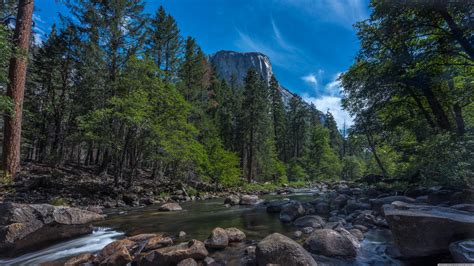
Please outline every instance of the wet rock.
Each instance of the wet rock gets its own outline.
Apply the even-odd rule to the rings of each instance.
[[[14,252],[16,254],[21,251],[50,242],[67,239],[92,232],[92,227],[87,224],[94,221],[102,220],[104,216],[97,213],[76,208],[61,206],[54,206],[47,204],[30,204],[0,203],[0,253],[8,255]]]
[[[474,217],[471,213],[450,208],[421,205],[416,205],[399,202],[395,202],[384,206],[385,217],[389,224],[395,242],[404,257],[416,257],[436,255],[448,252],[449,245],[454,242],[468,238],[474,237]]]
[[[133,241],[126,239],[118,240],[111,243],[106,246],[97,254],[95,258],[94,263],[98,264],[107,265],[125,265],[133,260],[133,258],[129,252],[133,250],[138,247],[137,243]]]
[[[301,203],[297,202],[293,202],[284,206],[280,213],[279,217],[282,222],[291,222],[305,214],[305,210]]]
[[[156,249],[173,245],[173,241],[170,237],[166,237],[158,235],[149,239],[143,249],[143,253],[144,252]]]
[[[361,213],[351,222],[355,225],[362,225],[369,228],[373,228],[377,225],[377,221],[375,217],[372,214],[364,212],[365,213]]]
[[[189,259],[185,259],[181,261],[176,265],[178,266],[198,266],[197,262],[193,259],[191,258],[187,258]]]
[[[233,228],[226,228],[225,231],[227,234],[229,243],[230,242],[240,242],[246,239],[246,237],[245,233],[240,230],[236,228],[232,227]]]
[[[339,210],[341,209],[347,204],[348,198],[346,195],[342,194],[338,196],[332,200],[330,205],[331,209]]]
[[[160,206],[159,211],[181,211],[182,209],[182,208],[178,203],[170,202],[168,203],[166,203]]]
[[[357,210],[370,210],[371,208],[370,204],[366,203],[363,203],[352,200],[350,200],[345,207],[345,210],[347,214],[352,213]]]
[[[357,238],[358,241],[362,241],[364,239],[364,235],[362,231],[360,229],[354,228],[352,229],[349,230],[349,231],[353,236]]]
[[[299,231],[295,231],[293,234],[293,237],[296,239],[300,239],[302,236],[303,232],[298,230]]]
[[[378,213],[382,213],[383,209],[382,210],[382,206],[386,204],[390,204],[393,202],[397,201],[409,203],[414,203],[415,201],[415,199],[409,197],[403,196],[387,196],[389,197],[384,197],[375,199],[371,199],[370,202],[371,208]]]
[[[89,253],[82,253],[82,254],[75,256],[67,260],[64,264],[66,266],[77,266],[85,264],[90,263],[94,260],[95,256],[93,254]]]
[[[152,238],[157,236],[157,234],[141,234],[133,236],[126,238],[131,241],[138,242],[146,241]]]
[[[232,194],[228,196],[227,196],[224,201],[224,204],[228,204],[232,206],[234,205],[238,205],[240,203],[240,199],[239,196]]]
[[[290,203],[292,201],[284,200],[280,200],[278,201],[272,201],[267,204],[267,206],[266,211],[269,213],[280,213],[284,206]]]
[[[307,216],[300,217],[296,219],[293,223],[296,227],[300,227],[301,228],[306,227],[310,227],[318,229],[323,228],[324,224],[325,224],[324,220],[319,216],[315,215],[305,215]]]
[[[452,256],[455,262],[460,263],[474,263],[474,239],[470,239],[468,240],[464,240],[456,242],[450,244],[449,249]]]
[[[215,259],[211,257],[207,257],[203,260],[203,264],[206,266],[219,266],[219,265],[215,260]]]
[[[347,257],[355,257],[357,254],[358,246],[355,245],[353,239],[347,235],[341,233],[337,231],[330,229],[320,229],[313,232],[306,240],[304,244],[305,248],[309,250],[310,252],[330,257],[334,256]]]
[[[173,246],[157,249],[144,254],[139,260],[139,265],[165,265],[163,266],[175,265],[181,261],[185,259],[191,258],[195,260],[202,260],[208,255],[208,251],[207,251],[203,242],[196,240],[191,240],[191,241]]]
[[[309,253],[300,245],[294,241],[287,237],[278,233],[274,233],[266,237],[261,241],[257,244],[256,255],[258,265],[266,265],[270,264],[289,265],[300,266],[317,265],[317,264]]]
[[[240,199],[239,205],[255,205],[259,203],[260,201],[257,195],[243,195]]]
[[[212,230],[211,234],[208,239],[204,241],[206,248],[218,249],[222,249],[227,247],[229,242],[229,239],[226,230],[222,228],[217,227]]]

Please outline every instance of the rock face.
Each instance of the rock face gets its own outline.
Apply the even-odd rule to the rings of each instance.
[[[471,213],[450,208],[422,205],[416,205],[399,202],[395,202],[384,206],[384,213],[393,235],[394,240],[398,247],[402,256],[409,257],[418,257],[434,255],[448,252],[449,245],[454,242],[465,239],[474,237],[474,217]]]
[[[313,232],[306,240],[304,244],[305,248],[309,250],[310,252],[330,257],[336,256],[343,257],[355,257],[359,246],[357,242],[356,238],[346,231],[340,232],[330,229],[321,229]]]
[[[166,203],[161,206],[160,205],[159,211],[181,211],[182,209],[182,207],[177,203],[169,202],[171,203]]]
[[[104,216],[93,212],[80,209],[61,206],[54,206],[47,204],[28,204],[0,203],[0,253],[9,255],[14,251],[16,253],[27,250],[32,247],[48,242],[62,240],[74,237],[92,232],[92,227],[86,224],[91,222],[101,220]]]
[[[312,265],[317,265],[317,264],[309,253],[300,245],[294,241],[287,237],[278,233],[275,233],[268,236],[261,241],[257,245],[256,252],[257,264],[260,265],[276,264],[281,265],[307,266]]]
[[[474,239],[470,239],[468,240],[460,241],[450,244],[449,249],[453,258],[455,262],[460,263],[474,263]]]
[[[273,74],[272,67],[270,60],[267,56],[261,53],[253,52],[247,53],[243,53],[231,51],[220,51],[210,56],[210,61],[215,67],[221,78],[225,79],[230,84],[234,74],[237,85],[243,86],[243,82],[249,68],[254,68],[260,75],[260,76],[268,85]],[[285,88],[280,85],[279,89],[282,95],[282,98],[286,106],[295,95]]]

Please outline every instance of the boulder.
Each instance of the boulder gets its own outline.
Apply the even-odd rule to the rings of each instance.
[[[361,213],[357,216],[357,217],[353,219],[352,223],[355,225],[362,225],[369,228],[373,228],[377,225],[377,221],[375,217],[372,214],[365,212]]]
[[[347,214],[352,213],[357,210],[370,210],[371,208],[370,204],[366,203],[363,203],[352,200],[350,200],[345,207],[345,210]]]
[[[90,263],[94,260],[95,256],[93,254],[89,253],[82,253],[82,254],[75,256],[67,260],[64,264],[66,266],[76,266],[83,265],[89,263]]]
[[[296,242],[285,236],[278,233],[273,233],[262,240],[257,244],[256,253],[257,265],[266,265],[270,264],[287,265],[302,266],[317,265],[317,264],[310,254],[300,245]]]
[[[133,260],[133,258],[130,253],[138,247],[137,243],[133,241],[126,239],[121,240],[117,240],[109,244],[102,249],[96,256],[94,260],[94,264],[111,265],[125,265]]]
[[[227,234],[229,243],[230,242],[240,242],[246,239],[246,237],[245,233],[240,230],[236,228],[232,227],[233,228],[226,228],[225,230]]]
[[[217,227],[212,230],[211,234],[208,239],[206,239],[204,243],[205,243],[206,248],[219,249],[227,248],[229,241],[228,235],[225,229],[218,227]]]
[[[472,213],[449,208],[425,205],[416,205],[399,202],[385,205],[384,208],[385,217],[392,232],[395,243],[398,247],[402,256],[407,257],[417,257],[428,256],[447,253],[451,243],[461,240],[474,237],[474,216]]]
[[[219,266],[219,265],[214,258],[210,257],[206,257],[203,261],[204,266]]]
[[[378,213],[382,213],[383,209],[383,205],[387,204],[391,204],[392,202],[399,201],[409,203],[415,203],[415,199],[409,197],[403,196],[386,196],[388,197],[384,197],[375,199],[371,199],[370,202],[371,208]]]
[[[191,241],[173,246],[157,249],[144,254],[139,260],[139,264],[144,266],[149,265],[161,265],[166,266],[171,265],[175,265],[181,261],[186,259],[191,258],[195,260],[202,260],[208,255],[208,251],[207,251],[203,242],[196,240],[191,240]]]
[[[339,210],[341,209],[347,204],[348,198],[346,195],[342,194],[341,194],[332,200],[330,205],[332,210]]]
[[[181,206],[177,203],[171,202],[163,204],[159,207],[159,211],[179,211],[183,210]]]
[[[131,241],[138,242],[146,241],[159,235],[155,234],[150,234],[146,233],[148,234],[140,234],[128,237],[127,239]]]
[[[293,223],[296,227],[304,228],[302,227],[310,227],[318,229],[323,228],[323,227],[325,223],[323,219],[319,216],[315,215],[308,215],[297,218]]]
[[[292,201],[286,200],[279,200],[277,201],[272,201],[267,204],[267,206],[266,211],[269,213],[280,213],[284,206],[290,203]]]
[[[353,258],[357,255],[358,245],[355,245],[354,240],[349,235],[330,229],[320,229],[313,232],[306,240],[304,244],[305,248],[311,252],[320,255],[331,257],[336,256],[345,257],[349,257]]]
[[[242,205],[255,205],[259,203],[260,201],[260,200],[257,195],[243,195],[240,199],[239,204]]]
[[[364,239],[364,235],[362,231],[356,228],[353,228],[348,231],[353,235],[353,236],[357,238],[358,241],[362,241]]]
[[[178,266],[198,266],[197,262],[193,259],[191,258],[187,258],[189,259],[185,259],[181,261],[176,265]]]
[[[224,204],[228,204],[232,206],[234,205],[238,205],[240,203],[240,199],[239,196],[232,194],[228,196],[227,196],[224,201]]]
[[[173,245],[173,241],[170,237],[166,237],[159,235],[148,239],[148,240],[142,251],[144,252],[156,249]]]
[[[0,253],[8,256],[19,253],[43,244],[75,237],[93,232],[92,228],[88,223],[95,221],[101,220],[105,217],[98,213],[71,207],[59,206],[54,206],[47,204],[30,204],[0,203]]]
[[[456,242],[450,244],[449,249],[451,254],[453,258],[456,263],[474,263],[474,239],[467,239],[469,240],[464,240]]]
[[[282,222],[291,222],[295,220],[295,219],[304,215],[305,214],[305,210],[301,203],[297,202],[293,202],[284,206],[281,211],[279,217]]]

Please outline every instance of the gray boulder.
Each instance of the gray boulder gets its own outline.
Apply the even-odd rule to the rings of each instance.
[[[175,265],[183,260],[190,258],[197,260],[202,260],[209,254],[203,242],[196,240],[192,240],[186,243],[181,243],[177,245],[158,249],[149,252],[142,255],[138,261],[139,265],[147,266],[148,265],[162,265],[164,266]]]
[[[71,207],[59,206],[54,206],[47,204],[30,204],[0,203],[0,253],[6,255],[15,254],[49,242],[63,240],[92,232],[92,228],[89,223],[95,221],[101,220],[105,217],[98,213]]]
[[[310,227],[318,229],[323,228],[323,227],[325,223],[323,219],[319,216],[315,215],[305,215],[307,216],[300,217],[296,219],[293,223],[296,227],[304,228],[305,227]]]
[[[285,236],[278,233],[274,233],[266,237],[261,241],[257,245],[256,251],[257,265],[262,266],[270,264],[287,265],[302,266],[317,265],[317,264],[310,254],[300,245],[296,242]]]
[[[447,253],[451,243],[468,238],[474,237],[474,216],[472,213],[443,207],[423,205],[416,205],[399,202],[395,202],[384,206],[384,210],[385,216],[391,230],[395,243],[398,247],[402,256],[407,257],[417,257],[428,256]]]
[[[295,219],[304,215],[305,214],[305,210],[302,204],[298,202],[292,202],[292,203],[285,205],[282,209],[279,216],[281,221],[284,222],[291,222],[295,220]]]
[[[335,230],[329,229],[320,229],[313,232],[306,240],[304,244],[304,247],[311,252],[320,255],[331,257],[335,256],[346,257],[356,257],[359,246],[356,239],[348,232],[341,233]]]
[[[243,195],[240,199],[239,205],[255,205],[259,203],[260,201],[260,200],[257,195]]]
[[[183,210],[181,206],[177,203],[171,202],[163,204],[159,207],[159,211],[179,211]]]
[[[212,230],[211,234],[208,239],[204,241],[206,248],[221,249],[225,248],[228,246],[229,240],[228,235],[225,229],[218,227],[217,227]]]

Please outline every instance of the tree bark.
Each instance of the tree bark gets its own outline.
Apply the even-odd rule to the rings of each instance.
[[[376,147],[372,137],[370,133],[366,130],[366,136],[372,153],[382,173],[382,176],[384,177],[388,176],[386,174],[385,166],[384,168],[383,164],[376,151]]]
[[[3,166],[6,174],[14,178],[20,166],[20,156],[21,134],[22,115],[25,84],[26,78],[28,54],[32,23],[32,17],[34,6],[34,0],[19,0],[18,11],[16,20],[16,24],[13,41],[15,50],[10,61],[9,70],[9,83],[7,89],[7,96],[12,99],[14,113],[5,116],[4,131],[3,156]]]

